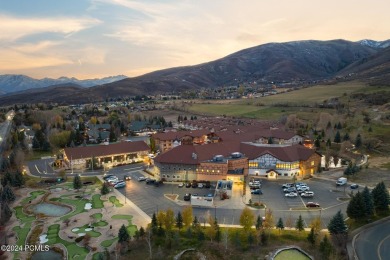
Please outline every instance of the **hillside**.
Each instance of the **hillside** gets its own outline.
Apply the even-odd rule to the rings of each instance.
[[[42,103],[50,101],[61,103],[81,103],[95,101],[100,101],[110,98],[148,94],[146,95],[188,90],[196,91],[202,88],[213,88],[221,86],[227,86],[254,81],[266,84],[289,82],[294,82],[298,84],[333,78],[356,62],[367,60],[378,52],[379,58],[386,43],[377,43],[373,41],[353,42],[342,40],[333,40],[331,41],[299,41],[283,43],[270,43],[242,50],[217,60],[193,66],[179,67],[157,71],[137,77],[125,79],[111,83],[79,90],[75,93],[62,93],[60,98],[56,97],[49,93],[40,95]],[[0,103],[9,104],[8,97],[0,97]]]

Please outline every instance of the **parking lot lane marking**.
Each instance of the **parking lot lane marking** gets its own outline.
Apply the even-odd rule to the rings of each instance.
[[[350,202],[348,201],[347,201],[334,205],[330,206],[326,208],[323,208],[323,210],[327,210],[332,208],[345,204]]]

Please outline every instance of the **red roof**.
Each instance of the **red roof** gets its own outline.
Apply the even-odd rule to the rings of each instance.
[[[173,131],[162,133],[153,134],[152,136],[154,139],[165,140],[171,140],[180,139],[184,136],[200,137],[211,133],[210,130],[204,129],[200,129],[202,130],[184,131],[173,132]]]
[[[123,142],[112,144],[107,145],[87,146],[83,147],[65,148],[64,150],[66,155],[68,159],[75,159],[90,158],[93,156],[108,156],[118,154],[125,154],[135,152],[146,151],[150,150],[149,146],[143,141],[136,141],[134,142]]]

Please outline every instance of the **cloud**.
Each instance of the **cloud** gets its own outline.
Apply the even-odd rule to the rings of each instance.
[[[0,41],[13,41],[20,38],[25,36],[48,32],[55,33],[59,33],[67,35],[83,30],[101,23],[99,19],[85,17],[85,18],[54,17],[50,18],[33,18],[13,17],[5,15],[0,15],[1,32],[0,37]]]

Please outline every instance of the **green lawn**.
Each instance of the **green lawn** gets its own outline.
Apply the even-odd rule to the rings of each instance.
[[[23,227],[19,226],[15,226],[12,230],[16,232],[17,234],[18,239],[16,244],[20,246],[23,245],[25,245],[27,236],[31,228],[32,222],[28,222],[23,225]]]
[[[90,216],[96,220],[101,220],[103,215],[101,214],[103,213],[96,213]]]
[[[90,202],[89,201],[85,199],[74,200],[68,199],[60,199],[57,201],[67,204],[72,205],[77,208],[76,209],[70,213],[60,218],[60,220],[65,220],[70,218],[81,213],[86,211],[84,208],[86,203]]]
[[[36,191],[34,191],[30,193],[30,196],[26,198],[21,201],[21,204],[25,204],[29,202],[30,200],[34,200],[35,199],[39,196],[44,194],[47,192],[40,190]]]
[[[137,229],[137,227],[136,226],[132,224],[132,220],[133,216],[129,215],[114,215],[113,214],[112,219],[121,219],[128,220],[128,224],[127,229],[130,235],[133,236],[134,236],[135,232]]]
[[[92,237],[97,237],[101,236],[101,233],[94,230],[89,231],[85,231],[86,228],[88,228],[88,224],[85,225],[81,227],[79,227],[79,230],[75,232],[73,230],[72,232],[77,234],[81,233],[85,233],[90,235]]]
[[[60,238],[58,234],[58,233],[60,229],[60,225],[59,224],[55,224],[50,226],[49,226],[47,234],[48,236],[46,237],[50,240],[45,244],[50,245],[52,245],[57,243],[62,244],[67,248],[68,254],[68,259],[85,259],[88,253],[89,253],[87,249],[80,247],[74,242],[69,242]]]
[[[112,239],[106,240],[101,242],[100,245],[104,247],[109,247],[115,242],[119,239],[117,237]]]
[[[101,200],[101,196],[100,194],[96,194],[92,196],[92,208],[97,209],[103,208],[104,207],[103,202],[105,201]]]
[[[27,215],[23,212],[23,208],[22,206],[18,206],[14,208],[16,217],[17,218],[22,222],[24,223],[34,221],[36,219],[35,216],[31,216]]]
[[[111,196],[110,198],[109,196],[109,201],[113,204],[114,204],[115,207],[121,207],[123,206],[115,196]]]
[[[94,227],[101,227],[106,226],[109,224],[105,221],[101,220],[101,221],[94,223],[93,224]]]

